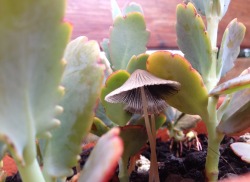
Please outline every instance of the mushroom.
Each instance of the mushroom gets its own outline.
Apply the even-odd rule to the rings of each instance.
[[[132,73],[129,79],[120,87],[108,94],[105,98],[106,101],[112,103],[125,103],[125,110],[126,110],[132,113],[140,114],[144,114],[145,123],[150,145],[151,153],[151,165],[149,175],[149,181],[159,182],[159,178],[157,161],[156,154],[156,140],[155,123],[155,119],[154,115],[161,112],[167,107],[167,103],[165,101],[162,97],[162,95],[171,95],[177,93],[180,88],[180,84],[177,82],[169,80],[165,80],[157,77],[153,75],[146,71],[138,69]],[[151,116],[151,120],[152,128],[151,128],[149,120],[149,115]]]

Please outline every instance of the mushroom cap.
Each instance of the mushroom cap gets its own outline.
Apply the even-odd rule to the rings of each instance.
[[[155,76],[146,71],[139,69],[132,73],[130,77],[122,86],[111,92],[105,97],[105,101],[112,103],[122,103],[126,104],[125,109],[132,113],[142,114],[143,110],[141,98],[141,93],[140,88],[143,87],[145,88],[145,94],[148,102],[147,109],[149,114],[155,114],[159,113],[164,110],[168,106],[164,99],[162,99],[161,95],[172,94],[177,93],[180,88],[180,83],[175,81],[167,80],[162,79]]]

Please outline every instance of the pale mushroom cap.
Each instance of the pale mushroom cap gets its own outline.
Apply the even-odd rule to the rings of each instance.
[[[132,113],[136,113],[141,114],[143,113],[143,109],[141,99],[141,93],[140,88],[143,87],[145,88],[145,93],[148,101],[148,105],[147,107],[149,114],[156,114],[161,112],[167,107],[167,103],[161,98],[160,93],[168,94],[172,94],[177,93],[181,85],[177,82],[169,80],[165,80],[157,77],[144,70],[137,70],[132,73],[129,79],[120,87],[108,94],[105,98],[106,101],[112,103],[122,103],[126,104],[125,109]]]

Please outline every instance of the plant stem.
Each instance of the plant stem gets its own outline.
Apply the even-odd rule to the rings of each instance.
[[[209,182],[213,182],[218,181],[218,172],[219,172],[218,168],[220,153],[219,149],[220,145],[221,142],[224,136],[222,133],[217,132],[216,128],[218,124],[217,116],[216,112],[216,108],[218,100],[218,98],[216,97],[210,97],[208,103],[208,111],[209,115],[208,118],[204,119],[205,123],[206,122],[208,134],[208,145],[206,161],[205,168],[206,175],[207,179]]]
[[[210,38],[211,46],[212,50],[211,61],[212,63],[211,68],[209,72],[208,78],[208,82],[206,83],[205,83],[208,90],[209,91],[213,89],[216,85],[218,81],[217,74],[217,55],[218,51],[217,44],[217,35],[218,31],[219,19],[218,17],[209,16],[208,18],[207,16],[207,31]]]
[[[150,171],[152,170],[154,171],[150,172],[149,173],[149,181],[152,182],[152,181],[159,182],[158,166],[157,163],[155,144],[156,141],[154,141],[150,124],[147,109],[147,99],[145,93],[144,87],[142,87],[140,88],[141,92],[141,96],[143,109],[145,121],[146,128],[149,140],[151,152],[151,157],[152,155],[151,162]],[[156,167],[157,165],[157,169],[153,169]],[[151,175],[152,172],[152,176]]]
[[[128,182],[129,180],[129,176],[127,168],[128,167],[128,163],[129,159],[127,158],[121,158],[119,161],[119,175],[118,175],[120,182]]]
[[[22,181],[27,182],[45,182],[44,178],[41,171],[40,167],[36,159],[35,158],[32,162],[28,163],[26,163],[25,166],[21,165],[23,164],[17,163],[18,169],[22,178]]]

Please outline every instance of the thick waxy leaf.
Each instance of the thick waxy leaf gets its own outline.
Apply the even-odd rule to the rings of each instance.
[[[229,94],[243,89],[248,88],[250,87],[250,74],[246,74],[227,81],[219,85],[212,90],[209,94],[211,96],[218,95]]]
[[[95,117],[99,118],[101,121],[105,123],[105,125],[111,128],[115,125],[114,124],[107,116],[104,108],[101,102],[99,101],[95,114]]]
[[[148,138],[147,135],[146,129],[144,126],[140,125],[126,125],[128,126],[120,127],[121,131],[120,136],[122,138],[124,146],[124,151],[122,155],[122,159],[119,162],[119,177],[120,181],[128,181],[128,171],[129,159],[133,156],[138,153],[141,148],[146,144]]]
[[[120,11],[119,5],[118,5],[116,0],[111,0],[112,15],[113,20],[115,20],[118,16],[122,16],[121,9]]]
[[[184,130],[188,130],[194,128],[199,121],[201,121],[201,117],[198,115],[194,115],[184,114],[182,115],[180,116],[182,117],[178,117],[180,118],[176,121],[175,128],[176,128],[183,131]]]
[[[249,154],[250,148],[250,144],[248,143],[238,142],[234,142],[236,143],[232,143],[230,146],[231,148],[237,156],[238,156],[244,161],[248,163],[250,163],[250,152]]]
[[[110,103],[106,101],[105,100],[106,95],[108,95],[108,94],[122,85],[123,85],[130,76],[130,75],[127,71],[121,70],[119,70],[110,75],[110,76],[106,81],[105,87],[102,89],[101,94],[101,99],[102,105],[103,105],[106,112],[106,114],[112,121],[120,126],[124,126],[130,119],[132,115],[132,114],[124,110],[124,104],[118,103]]]
[[[102,39],[104,40],[100,43],[103,51],[104,51],[105,55],[109,62],[111,60],[110,56],[109,47],[109,39],[105,38],[106,39]]]
[[[192,4],[188,2],[188,5],[182,4],[177,5],[177,22],[176,26],[177,38],[177,42],[180,49],[184,54],[186,59],[190,62],[195,69],[200,73],[206,85],[208,81],[209,72],[211,68],[212,60],[211,56],[212,54],[211,43],[204,24],[202,19],[199,14],[197,14],[196,10]]]
[[[104,134],[110,130],[110,128],[106,126],[104,122],[98,118],[96,117],[94,117],[93,124],[92,124],[90,132],[100,137]]]
[[[176,81],[180,83],[181,85],[180,91],[177,94],[167,97],[166,100],[168,104],[176,108],[182,112],[190,114],[197,114],[203,116],[207,114],[207,110],[208,96],[207,91],[204,85],[201,77],[197,71],[193,69],[189,62],[184,58],[177,54],[173,54],[169,52],[165,51],[159,51],[150,55],[147,61],[147,70],[151,73],[158,77],[163,79]]]
[[[110,38],[110,44],[109,44],[112,68],[116,70],[121,69],[126,69],[127,65],[129,61],[133,55],[138,55],[145,52],[146,50],[146,45],[148,41],[149,37],[149,33],[146,29],[145,21],[143,16],[141,13],[135,12],[134,13],[130,13],[125,16],[127,17],[117,17],[112,28],[111,27]]]
[[[196,126],[197,122],[201,121],[201,117],[197,115],[191,115],[183,113],[182,113],[176,109],[172,107],[168,107],[165,111],[167,118],[167,122],[173,122],[173,125],[175,129],[180,130],[186,130],[194,128]]]
[[[220,50],[219,55],[217,69],[218,78],[220,78],[224,76],[229,70],[233,68],[234,64],[234,60],[235,62],[240,51],[240,43],[241,43],[243,39],[245,34],[246,28],[242,23],[237,22],[237,19],[233,19],[227,27],[224,33]]]
[[[36,135],[45,135],[50,130],[59,124],[58,120],[53,120],[54,116],[55,108],[63,91],[58,89],[63,71],[64,66],[61,60],[63,56],[63,52],[69,38],[70,25],[62,23],[64,8],[64,1],[56,0],[52,2],[47,0],[39,0],[35,1],[27,0],[20,1],[0,0],[0,98],[0,137],[5,143],[9,144],[9,149],[15,157],[24,164],[23,157],[32,162],[36,154],[36,148],[35,143]]]
[[[121,131],[120,136],[122,138],[124,145],[124,152],[122,156],[124,158],[127,160],[132,156],[139,152],[139,151],[146,143],[148,139],[146,129],[144,126],[140,125],[126,125],[128,126],[120,127]]]
[[[202,0],[188,0],[188,2],[192,2],[197,10],[199,14],[203,15],[204,16],[205,16],[205,12],[204,1]]]
[[[146,62],[149,56],[148,54],[141,54],[137,56],[133,56],[130,60],[127,66],[126,70],[131,74],[136,70],[139,69],[146,70]]]
[[[250,88],[239,91],[233,94],[230,102],[229,105],[222,116],[221,122],[219,124],[217,128],[220,132],[227,134],[234,134],[242,131],[249,127],[250,127],[250,121],[249,123],[250,117]]]
[[[77,157],[81,150],[81,145],[82,139],[90,130],[93,120],[95,104],[100,91],[103,75],[103,71],[97,63],[100,53],[98,43],[94,41],[88,41],[86,37],[79,37],[69,43],[64,56],[67,61],[67,65],[63,77],[62,85],[65,87],[65,96],[61,103],[64,109],[64,111],[59,118],[62,122],[61,127],[53,131],[53,136],[47,145],[44,162],[44,170],[50,175],[59,177],[71,175],[72,171],[71,168],[77,164]]]
[[[123,10],[123,16],[125,16],[130,13],[134,12],[138,12],[142,14],[143,14],[143,12],[142,8],[139,4],[132,2],[133,3],[129,3]]]
[[[229,3],[230,5],[231,0],[220,0],[219,3],[220,1],[221,11],[220,19],[222,19],[222,18],[226,13],[228,9]]]
[[[123,144],[121,139],[119,136],[119,129],[117,128],[113,128],[106,134],[101,137],[92,151],[86,163],[85,164],[81,174],[80,175],[79,182],[100,182],[109,181],[115,171],[115,167],[116,167],[121,156],[123,152]]]

